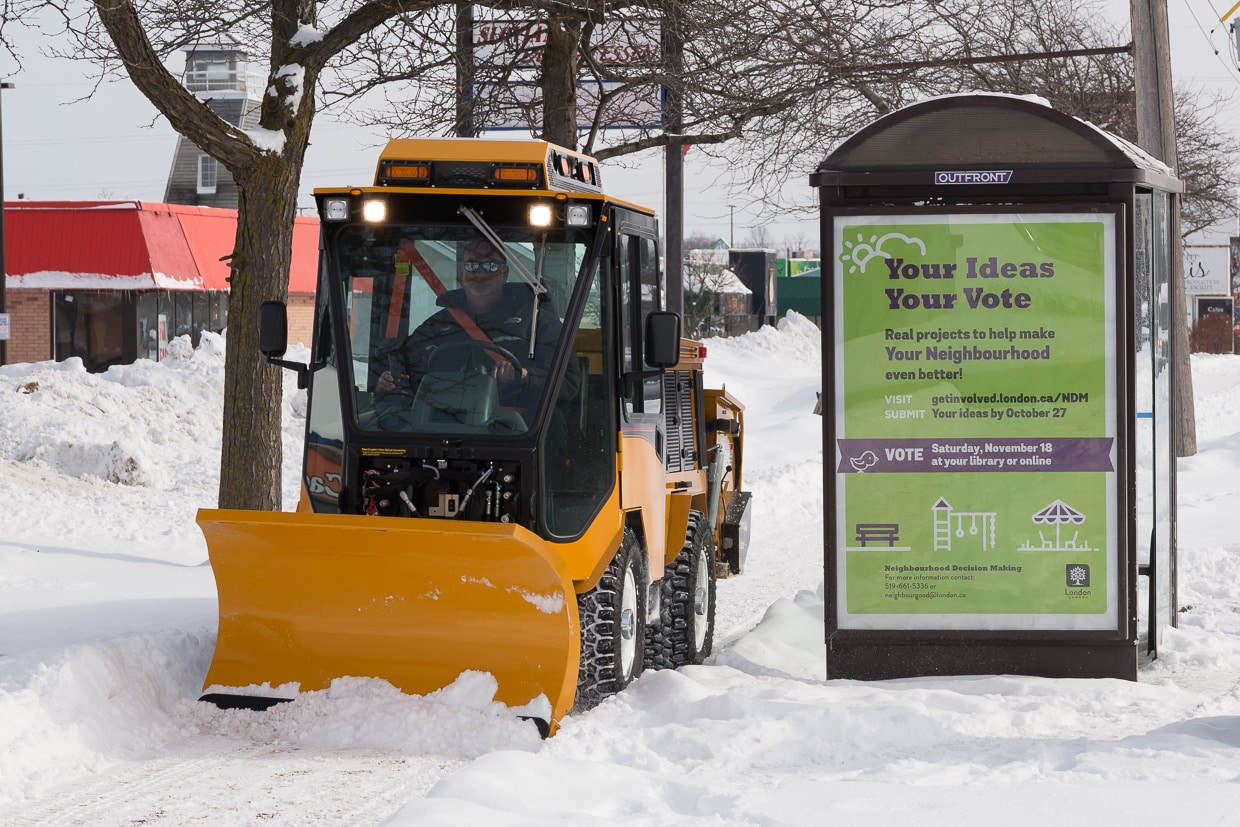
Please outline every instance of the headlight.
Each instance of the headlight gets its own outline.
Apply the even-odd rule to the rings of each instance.
[[[565,223],[567,227],[586,227],[590,225],[591,211],[589,204],[570,204],[566,207],[565,216]]]
[[[540,227],[546,227],[551,225],[553,213],[551,206],[547,204],[532,204],[529,209],[529,222],[531,226]]]
[[[338,222],[348,220],[350,213],[350,200],[346,198],[329,198],[324,200],[323,207],[323,221]]]
[[[368,222],[381,222],[385,220],[386,216],[386,202],[382,200],[369,200],[363,203],[363,218]]]

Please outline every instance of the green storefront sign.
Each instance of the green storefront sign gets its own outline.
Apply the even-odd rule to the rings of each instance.
[[[997,212],[975,214],[835,216],[833,249],[836,495],[834,506],[837,621],[839,629],[1032,630],[1104,630],[1117,628],[1116,421],[1116,215],[1109,212]]]

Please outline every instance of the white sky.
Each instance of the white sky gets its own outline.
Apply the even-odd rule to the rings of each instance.
[[[45,60],[28,48],[26,71],[13,77],[14,65],[8,58],[0,58],[0,78],[12,81],[17,87],[3,92],[4,198],[15,199],[21,192],[30,200],[83,200],[106,198],[158,201],[162,198],[176,143],[175,133],[127,81],[102,89],[91,102],[71,103],[89,91],[81,67],[70,62]],[[1175,78],[1240,91],[1240,77],[1227,24],[1216,23],[1230,6],[1230,0],[1168,0]],[[311,190],[317,186],[339,186],[371,182],[379,148],[386,138],[319,116],[302,181],[301,207],[312,207]],[[742,196],[693,182],[711,183],[719,173],[696,168],[692,151],[688,156],[685,233],[706,232],[727,239],[732,232],[738,245],[748,236],[756,215]],[[646,153],[636,168],[610,161],[605,171],[608,187],[627,199],[654,206],[662,212],[663,184],[660,153]],[[771,224],[768,236],[778,243],[790,238],[817,239],[814,221],[796,218]],[[1128,0],[1101,0],[1101,12],[1119,23],[1127,22]],[[1240,129],[1240,106],[1235,106],[1234,128]]]

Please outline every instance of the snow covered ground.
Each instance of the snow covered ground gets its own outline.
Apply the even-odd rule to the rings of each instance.
[[[707,666],[644,675],[632,688],[588,713],[569,717],[557,736],[545,742],[491,700],[489,676],[473,674],[431,697],[406,697],[379,681],[351,679],[265,713],[222,711],[196,701],[215,641],[215,588],[194,514],[216,500],[224,342],[210,335],[195,352],[182,342],[165,364],[143,362],[91,376],[76,361],[0,367],[0,825],[764,825],[1056,825],[1233,824],[1240,801],[1240,547],[1231,528],[1240,500],[1240,357],[1194,356],[1200,454],[1180,462],[1181,623],[1136,682],[985,676],[870,682],[824,681],[821,422],[812,413],[820,360],[817,329],[796,318],[751,335],[709,342],[709,384],[723,383],[747,405],[746,485],[754,492],[754,530],[747,574],[720,583],[717,654]],[[295,503],[304,401],[288,380],[285,417],[285,502]]]

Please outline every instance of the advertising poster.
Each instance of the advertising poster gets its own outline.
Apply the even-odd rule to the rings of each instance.
[[[786,263],[786,273],[780,274],[794,277],[818,270],[820,267],[820,259],[796,258],[792,258],[785,260],[780,260],[780,263]]]
[[[1184,259],[1185,291],[1189,295],[1230,295],[1229,247],[1222,245],[1185,245],[1183,253]]]
[[[1109,213],[1006,213],[969,215],[836,216],[834,223],[834,363],[836,623],[840,629],[1063,630],[1114,629],[1117,625],[1115,399],[1115,216]]]
[[[1237,301],[1234,305],[1234,325],[1233,330],[1236,335],[1240,337],[1240,237],[1230,237],[1229,242],[1228,268],[1229,276],[1229,291]]]

